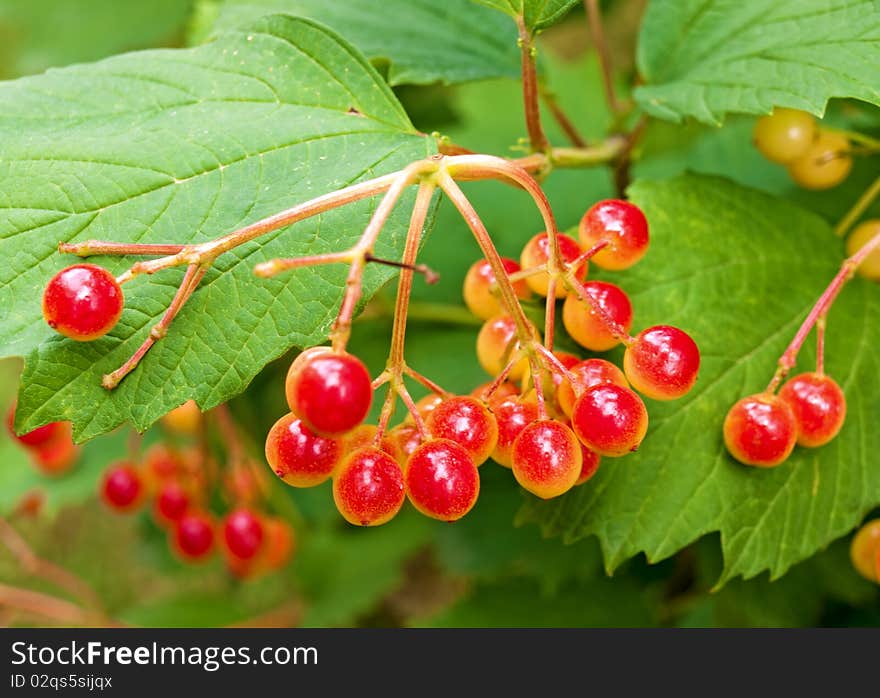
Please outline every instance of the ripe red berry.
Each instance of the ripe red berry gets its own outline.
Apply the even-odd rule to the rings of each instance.
[[[457,443],[468,451],[475,464],[479,466],[489,458],[498,441],[498,426],[494,416],[485,405],[474,397],[466,396],[453,396],[441,402],[429,415],[426,422],[427,429],[433,437],[440,439],[448,439]]]
[[[697,345],[687,333],[673,326],[661,325],[648,328],[637,335],[635,342],[628,347],[624,355],[624,371],[632,387],[648,397],[658,400],[671,400],[681,397],[690,391],[696,381],[700,364],[700,354]]]
[[[183,461],[176,451],[165,444],[160,443],[151,447],[147,452],[144,458],[145,474],[149,484],[154,487],[166,480],[177,477],[183,469]]]
[[[797,437],[797,424],[794,414],[788,404],[778,396],[768,393],[760,393],[743,398],[733,405],[726,416],[723,427],[724,442],[731,455],[743,464],[766,468],[775,467],[786,460],[795,446]]]
[[[410,456],[422,442],[421,436],[416,426],[408,422],[404,422],[387,431],[381,440],[381,450],[392,456],[401,467],[405,468]]]
[[[343,453],[350,453],[361,448],[372,445],[378,430],[377,425],[371,424],[361,424],[350,432],[342,439],[343,443],[342,450]]]
[[[649,243],[648,223],[642,211],[636,206],[628,201],[612,199],[596,202],[583,216],[579,225],[579,240],[584,249],[588,249],[603,240],[609,241],[609,245],[602,249],[592,258],[596,265],[604,269],[613,270],[625,269],[633,265],[641,259],[647,251]]]
[[[131,511],[139,505],[143,491],[143,484],[139,473],[130,463],[122,462],[113,466],[105,473],[101,488],[101,495],[107,505],[119,511]]]
[[[51,422],[24,434],[19,435],[15,433],[14,424],[16,409],[16,403],[13,403],[7,413],[6,420],[6,424],[9,432],[12,437],[25,446],[30,447],[38,447],[55,441],[66,440],[70,440],[71,436],[71,426],[69,422]]]
[[[104,335],[114,327],[122,313],[124,301],[122,289],[115,279],[106,269],[92,264],[79,264],[61,270],[49,282],[44,291],[42,305],[44,317],[48,325],[64,336],[79,341],[90,341]]]
[[[513,443],[512,460],[512,469],[517,482],[528,491],[544,499],[552,498],[563,494],[574,486],[581,472],[582,466],[582,454],[581,445],[572,430],[563,423],[551,420],[538,420],[526,426]]]
[[[797,444],[807,447],[818,447],[827,443],[835,437],[843,426],[846,414],[846,401],[843,391],[831,377],[817,373],[803,373],[788,380],[779,392],[779,397],[787,403],[794,414],[798,429]]]
[[[213,551],[215,536],[215,524],[213,518],[205,512],[193,511],[186,514],[178,520],[173,533],[173,548],[185,559],[193,561],[206,558]]]
[[[416,411],[422,420],[426,420],[428,416],[443,400],[442,396],[433,393],[424,396],[415,403]],[[409,423],[413,423],[414,420],[412,415],[408,410],[403,422]]]
[[[172,479],[162,484],[156,497],[154,508],[156,517],[160,522],[169,523],[178,521],[190,507],[190,496],[184,487]]]
[[[248,509],[240,508],[229,513],[223,521],[223,536],[226,547],[230,554],[242,560],[249,560],[255,557],[260,550],[265,537],[263,524],[259,517]]]
[[[443,521],[455,521],[467,514],[476,502],[479,494],[480,480],[477,468],[468,452],[452,440],[436,439],[422,444],[412,453],[405,469],[405,480],[407,495],[414,507],[424,515]]]
[[[557,400],[560,407],[566,416],[571,416],[576,398],[588,388],[605,383],[615,384],[625,388],[629,388],[629,383],[621,370],[610,362],[603,359],[593,358],[581,361],[568,369],[573,380],[564,380],[560,383],[557,393]]]
[[[518,341],[515,322],[509,315],[499,315],[485,322],[480,330],[477,338],[476,349],[477,358],[482,368],[493,377],[499,375],[512,357]],[[516,381],[521,380],[528,368],[528,360],[524,357],[513,366],[508,375],[509,380]],[[529,326],[535,338],[539,337],[538,333],[534,326]]]
[[[489,381],[478,386],[471,391],[470,395],[484,402],[488,403],[491,407],[498,403],[502,402],[511,397],[515,397],[519,394],[519,390],[515,384],[509,381],[503,381],[495,390],[491,395],[487,395],[487,391],[491,386],[494,381]]]
[[[637,449],[646,434],[648,425],[648,416],[644,403],[632,390],[615,384],[600,384],[587,389],[575,402],[572,415],[572,426],[577,436],[583,444],[600,455],[613,457],[625,455]]]
[[[521,256],[520,262],[523,269],[532,268],[547,263],[551,255],[551,246],[549,236],[546,232],[542,232],[530,239],[524,247]],[[583,253],[576,240],[560,232],[557,237],[561,256],[564,263],[571,263]],[[550,276],[546,271],[526,277],[526,282],[531,290],[545,298],[548,294]],[[588,272],[588,262],[584,261],[576,271],[576,277],[582,281],[586,279]],[[555,296],[558,300],[567,296],[567,289],[559,282],[556,286]]]
[[[465,303],[470,311],[478,317],[485,320],[503,312],[497,293],[493,293],[491,288],[496,279],[491,267],[487,260],[483,259],[474,263],[467,272],[463,286],[463,295]],[[532,294],[524,279],[513,283],[514,290],[518,298],[525,299]],[[515,261],[508,258],[501,258],[502,264],[508,276],[521,270],[521,266]]]
[[[372,389],[370,376],[366,367],[359,359],[348,353],[320,352],[312,354],[294,370],[289,371],[286,382],[286,397],[290,407],[312,431],[327,436],[342,435],[363,422],[369,411],[372,399]]]
[[[515,440],[526,426],[538,420],[539,415],[536,403],[523,401],[512,398],[496,404],[493,409],[498,428],[498,438],[496,446],[492,454],[492,458],[501,465],[508,468],[512,468],[513,446]]]
[[[575,487],[583,484],[592,478],[598,470],[601,460],[601,456],[585,446],[581,443],[582,459],[582,465],[580,473],[575,483]]]
[[[614,284],[598,281],[591,281],[584,284],[585,291],[602,310],[604,315],[596,311],[591,303],[580,299],[574,294],[570,294],[566,299],[563,306],[563,324],[569,335],[582,346],[592,351],[607,351],[618,345],[621,340],[605,321],[606,317],[617,324],[627,334],[632,325],[633,309],[630,300],[625,292]]]
[[[880,571],[877,564],[880,559],[880,519],[875,519],[864,524],[852,539],[850,547],[850,556],[853,566],[861,576],[873,582],[880,582]]]
[[[374,526],[383,524],[392,519],[402,507],[405,497],[405,490],[403,474],[399,464],[392,456],[376,448],[366,447],[351,453],[343,462],[333,479],[333,498],[339,513],[351,524],[363,526]]]
[[[295,414],[289,413],[278,420],[270,430],[266,440],[265,453],[268,462],[274,472],[288,484],[295,487],[312,487],[320,484],[329,478],[342,457],[342,444],[340,440],[320,436],[312,432]]]
[[[73,442],[69,436],[62,436],[34,448],[31,453],[33,462],[38,470],[44,475],[54,477],[62,475],[70,470],[77,460],[79,453],[79,448]]]

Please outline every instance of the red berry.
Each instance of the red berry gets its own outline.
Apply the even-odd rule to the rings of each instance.
[[[248,509],[241,508],[230,512],[223,521],[223,531],[224,541],[230,554],[242,560],[251,560],[259,552],[264,540],[264,528],[261,519]]]
[[[156,498],[155,505],[155,512],[157,517],[160,521],[169,523],[178,521],[186,512],[189,508],[190,504],[190,497],[186,490],[177,482],[173,480],[163,483]]]
[[[479,494],[480,482],[478,470],[469,453],[455,442],[444,439],[435,439],[422,444],[411,455],[405,470],[405,481],[408,498],[415,508],[426,516],[444,521],[454,521],[464,516],[475,504]]]
[[[52,476],[59,476],[69,471],[76,461],[79,454],[79,449],[67,435],[41,445],[33,449],[32,454],[33,461],[36,467],[43,475]]]
[[[493,409],[498,428],[498,438],[496,446],[492,454],[492,458],[501,465],[508,468],[512,468],[513,446],[515,440],[526,426],[538,420],[539,415],[536,402],[526,402],[515,399],[509,399],[496,404]]]
[[[530,239],[524,247],[521,256],[520,262],[523,269],[528,269],[547,263],[551,255],[551,246],[549,237],[546,232],[542,232]],[[567,235],[560,233],[557,236],[562,262],[571,263],[582,254],[582,250],[576,241]],[[525,278],[530,289],[540,295],[546,297],[549,290],[549,275],[546,271]],[[584,261],[576,271],[576,277],[582,281],[587,278],[588,268],[588,262]],[[559,300],[568,294],[562,283],[557,283],[555,295]]]
[[[500,374],[509,362],[517,348],[518,340],[515,321],[509,316],[503,314],[486,321],[478,333],[476,348],[477,359],[483,369],[492,376],[496,376]],[[512,381],[518,381],[524,376],[528,366],[528,360],[524,357],[515,363],[507,377]],[[529,326],[535,338],[539,336],[534,326]]]
[[[294,529],[284,520],[279,518],[270,518],[265,521],[266,542],[264,556],[264,563],[270,569],[278,569],[284,566],[290,559],[295,547]]]
[[[797,424],[794,414],[788,404],[778,396],[768,393],[762,393],[743,398],[733,405],[726,416],[723,427],[724,442],[731,455],[743,464],[766,468],[775,467],[786,460],[795,446],[797,437]]]
[[[629,385],[622,371],[615,365],[603,359],[592,358],[581,361],[568,369],[573,380],[564,380],[560,383],[557,393],[557,401],[564,414],[570,417],[577,397],[587,389],[595,385],[606,383],[612,383],[628,389]]]
[[[289,413],[278,420],[270,430],[266,440],[265,453],[268,462],[274,472],[288,484],[295,487],[310,487],[318,485],[330,478],[342,455],[342,444],[340,440],[320,436],[312,432],[295,414]]]
[[[544,388],[547,393],[554,392],[559,386],[564,378],[557,370],[548,368],[547,372],[544,375]],[[554,351],[553,354],[559,363],[563,365],[567,370],[582,361],[579,357],[564,351]],[[534,386],[531,382],[531,370],[527,367],[521,383],[523,394],[526,394]]]
[[[146,453],[144,461],[147,479],[154,486],[170,478],[178,476],[184,468],[181,458],[176,451],[164,444],[160,443],[153,446]]]
[[[137,470],[130,463],[124,462],[113,466],[106,472],[102,483],[101,494],[106,504],[112,508],[121,511],[130,511],[138,506],[144,489],[141,478]]]
[[[475,398],[468,396],[454,396],[443,401],[429,414],[426,425],[431,435],[436,438],[453,440],[467,450],[476,465],[480,465],[488,459],[497,444],[498,436],[498,427],[495,417],[484,404]]]
[[[843,426],[846,414],[846,401],[843,391],[831,377],[817,373],[803,373],[788,380],[779,392],[779,397],[787,403],[794,414],[798,429],[797,444],[807,447],[818,447],[827,443],[835,437]]]
[[[405,489],[403,475],[400,465],[392,456],[376,448],[366,447],[351,453],[343,462],[333,479],[333,498],[339,512],[349,523],[362,526],[374,526],[384,524],[396,515],[402,506],[405,498]]]
[[[582,456],[582,464],[581,471],[574,485],[578,486],[590,480],[597,473],[601,460],[601,456],[581,444]]]
[[[635,342],[628,347],[624,355],[624,371],[632,387],[648,397],[658,400],[671,400],[681,397],[690,391],[696,381],[700,364],[700,355],[698,347],[688,334],[673,326],[659,325],[644,330],[635,338]]]
[[[563,423],[551,420],[542,420],[533,422],[525,427],[514,442],[512,454],[512,470],[517,481],[522,487],[539,497],[547,499],[559,496],[574,486],[581,472],[582,466],[582,454],[581,445],[572,430]]]
[[[649,243],[648,223],[642,211],[636,206],[628,201],[611,199],[597,202],[585,214],[579,223],[579,241],[585,250],[606,239],[610,244],[597,253],[592,259],[601,268],[611,270],[625,269],[633,265],[641,259],[647,251]]]
[[[604,312],[604,315],[594,310],[593,305],[571,294],[567,297],[563,306],[563,323],[569,335],[582,346],[592,351],[606,351],[616,346],[621,341],[609,327],[604,318],[608,318],[617,324],[624,332],[628,332],[632,325],[633,313],[632,305],[626,293],[619,287],[614,284],[598,281],[592,281],[584,284],[585,291]]]
[[[215,526],[213,518],[205,512],[193,511],[180,518],[174,530],[174,548],[184,558],[192,561],[207,557],[212,551],[214,545],[215,531]]]
[[[647,411],[643,402],[632,390],[615,384],[600,384],[587,389],[575,402],[572,415],[572,425],[575,433],[582,443],[600,455],[613,457],[625,455],[637,449],[647,431],[648,423]]]
[[[423,420],[427,420],[428,416],[443,400],[442,396],[433,393],[424,396],[415,403],[416,412]],[[414,423],[414,419],[411,413],[407,411],[404,422],[409,423]]]
[[[492,285],[496,279],[493,270],[487,260],[483,259],[474,263],[468,271],[463,284],[463,295],[465,303],[470,311],[479,318],[486,320],[502,312],[498,294],[491,291]],[[514,290],[518,298],[525,299],[531,295],[530,290],[524,279],[513,283]],[[521,266],[515,261],[508,258],[501,258],[502,265],[508,276],[521,270]]]
[[[350,453],[361,448],[372,445],[378,430],[377,425],[371,424],[361,424],[344,436],[342,449],[343,453]]]
[[[297,368],[288,373],[286,384],[286,395],[289,406],[313,432],[327,436],[341,435],[351,430],[362,422],[368,414],[372,399],[372,389],[370,376],[365,365],[351,354],[324,351],[311,354]]]
[[[421,443],[422,439],[417,427],[411,423],[405,422],[388,431],[383,437],[381,443],[381,450],[392,456],[401,467],[405,468],[410,456]]]
[[[16,404],[14,402],[7,413],[6,422],[10,435],[22,444],[28,447],[37,447],[57,440],[70,439],[71,430],[71,426],[69,422],[51,422],[24,434],[19,435],[15,433],[14,424],[16,408]]]
[[[122,313],[124,300],[122,289],[115,279],[106,269],[92,264],[78,264],[62,270],[51,279],[45,288],[42,304],[44,317],[49,326],[65,336],[78,341],[90,341],[104,335],[114,327]]]
[[[491,386],[494,381],[489,381],[478,386],[471,391],[470,395],[482,401],[487,403],[491,406],[504,401],[509,398],[515,397],[519,394],[519,390],[515,384],[509,381],[503,381],[495,390],[491,395],[487,395],[487,391]]]

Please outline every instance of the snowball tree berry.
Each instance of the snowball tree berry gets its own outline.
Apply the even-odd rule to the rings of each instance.
[[[374,447],[365,447],[350,453],[343,461],[333,478],[333,499],[340,514],[351,524],[362,526],[375,526],[383,524],[392,519],[402,507],[405,497],[404,477],[399,463],[389,454]]]
[[[574,433],[567,425],[553,420],[545,419],[532,422],[524,427],[513,443],[512,452],[512,471],[518,483],[525,489],[539,497],[547,499],[559,496],[573,487],[579,478],[583,464],[581,445]]]
[[[537,405],[533,402],[524,401],[516,398],[509,398],[496,404],[493,409],[498,429],[498,439],[491,458],[501,465],[508,468],[512,468],[513,444],[515,440],[526,426],[538,420],[539,414]]]
[[[264,522],[266,539],[265,548],[262,557],[265,564],[270,570],[280,569],[290,560],[295,548],[295,536],[293,528],[284,519],[276,517],[267,517]]]
[[[846,414],[846,399],[840,386],[828,375],[811,372],[797,375],[789,379],[782,387],[778,396],[786,402],[793,412],[797,426],[797,444],[807,447],[818,447],[826,444],[838,434],[843,425]]]
[[[523,269],[527,269],[548,263],[551,253],[551,245],[549,237],[545,231],[536,235],[527,242],[521,253],[520,263]],[[581,256],[582,250],[575,239],[561,233],[557,237],[562,261],[566,263],[572,263]],[[526,281],[530,289],[539,295],[544,297],[548,296],[550,276],[546,271],[526,277]],[[585,261],[575,271],[575,276],[582,281],[587,278],[589,262]],[[566,297],[567,292],[561,283],[556,285],[555,295],[557,299]]]
[[[857,532],[850,543],[850,556],[853,566],[862,577],[876,583],[880,583],[880,577],[878,571],[877,561],[880,554],[880,519],[875,519],[865,523]]]
[[[647,251],[649,244],[648,223],[641,209],[628,201],[613,199],[596,202],[585,214],[580,221],[578,230],[580,244],[585,250],[604,240],[609,244],[592,258],[596,265],[606,270],[622,270],[630,267],[639,261]]]
[[[518,340],[516,333],[516,326],[514,321],[509,315],[499,315],[485,322],[478,334],[476,348],[477,359],[484,370],[491,375],[496,376],[502,372],[510,359]],[[516,381],[521,380],[529,366],[526,357],[515,363],[508,375],[509,380]]]
[[[848,256],[854,255],[873,238],[880,234],[880,219],[872,219],[863,222],[854,229],[847,238],[846,251]],[[872,281],[880,281],[880,248],[870,252],[857,268],[858,274]]]
[[[61,476],[69,471],[76,462],[79,454],[79,449],[68,436],[49,441],[31,449],[32,460],[38,471],[45,475],[53,477]]]
[[[182,558],[191,561],[196,561],[206,559],[214,549],[216,524],[212,516],[207,512],[195,510],[187,513],[178,520],[173,531],[173,547]]]
[[[464,448],[478,466],[485,462],[494,450],[498,440],[498,426],[495,417],[483,403],[472,396],[453,396],[441,402],[427,417],[426,425],[433,438],[452,440]]]
[[[592,358],[581,361],[568,369],[570,377],[561,381],[557,393],[557,400],[561,409],[566,416],[571,416],[577,396],[592,386],[607,383],[615,384],[625,388],[629,388],[629,384],[624,374],[617,366],[606,360],[597,358]]]
[[[803,111],[777,107],[772,114],[760,118],[756,121],[753,131],[753,142],[764,157],[773,162],[787,164],[803,156],[812,145],[817,135],[818,131],[814,117]]]
[[[342,458],[342,442],[337,439],[321,436],[313,432],[292,412],[278,419],[270,430],[266,440],[265,449],[266,458],[273,471],[288,484],[295,487],[310,487],[318,485],[330,478],[331,474]]]
[[[625,455],[637,449],[646,434],[648,425],[648,415],[644,403],[632,390],[615,384],[605,384],[594,386],[586,390],[575,402],[571,418],[573,430],[582,443],[599,455],[616,457]]]
[[[136,468],[131,463],[121,462],[110,467],[105,474],[101,486],[101,495],[106,504],[113,509],[124,512],[131,511],[140,505],[144,487],[141,477]]]
[[[312,431],[327,436],[342,435],[362,423],[369,411],[373,392],[369,373],[365,365],[359,359],[348,353],[319,352],[313,354],[288,373],[286,384],[286,395],[291,411],[298,415]]]
[[[124,303],[123,291],[115,278],[104,268],[91,264],[79,264],[62,269],[49,282],[44,291],[42,305],[44,317],[49,326],[68,338],[78,341],[91,341],[104,335],[114,327],[121,315]]]
[[[594,309],[594,305],[570,293],[563,305],[563,323],[568,334],[580,345],[592,351],[607,351],[618,345],[622,338],[611,329],[602,315]],[[632,305],[626,293],[617,285],[601,281],[591,281],[584,284],[584,290],[603,311],[605,315],[620,327],[624,332],[628,332],[632,325],[633,313]]]
[[[624,371],[632,387],[648,397],[658,400],[666,400],[677,399],[688,393],[696,381],[700,363],[700,355],[698,347],[688,334],[677,328],[666,325],[660,325],[643,330],[627,348],[624,357]]]
[[[378,427],[373,424],[361,424],[345,435],[342,439],[342,450],[343,454],[350,453],[358,449],[371,445],[374,441],[378,432]]]
[[[469,453],[455,442],[445,439],[432,439],[418,447],[411,455],[405,468],[405,481],[407,497],[416,509],[426,516],[444,521],[455,521],[467,514],[475,504],[479,495],[480,481],[478,470]]]
[[[384,434],[381,443],[381,449],[393,457],[401,467],[405,468],[410,456],[422,442],[422,437],[417,427],[411,423],[404,423],[394,427]]]
[[[788,404],[780,396],[769,393],[760,393],[743,398],[733,405],[726,416],[723,427],[724,442],[731,455],[743,464],[759,467],[770,468],[777,466],[786,460],[794,448],[797,438],[797,424],[794,414]]]
[[[790,177],[801,187],[812,190],[824,190],[835,186],[847,178],[853,163],[850,153],[850,144],[846,137],[838,133],[820,129],[818,135],[803,155],[789,163],[787,167]]]
[[[195,400],[188,400],[176,408],[170,411],[161,418],[162,425],[170,431],[180,434],[187,435],[193,435],[197,434],[202,417],[202,414]]]
[[[471,391],[470,395],[489,404],[492,409],[496,403],[504,402],[507,398],[518,396],[520,391],[516,384],[509,381],[503,381],[495,387],[493,380],[478,386]],[[527,379],[528,370],[527,368],[523,381]],[[494,388],[490,394],[490,388]]]
[[[474,263],[469,269],[466,275],[463,286],[463,297],[466,305],[473,314],[483,320],[487,320],[503,312],[497,293],[492,290],[495,279],[494,271],[487,260],[481,259]],[[512,283],[518,299],[526,299],[530,297],[531,291],[525,280],[520,280]],[[500,260],[508,275],[521,271],[520,264],[512,259],[504,257]]]
[[[177,481],[172,480],[162,483],[156,498],[154,508],[157,519],[164,523],[172,523],[178,521],[190,507],[191,501],[190,495],[184,487]]]
[[[71,424],[67,422],[51,422],[24,434],[16,434],[14,427],[16,408],[16,403],[13,403],[7,413],[6,418],[6,423],[9,434],[20,443],[25,446],[34,448],[43,446],[50,443],[63,440],[71,440]]]
[[[580,474],[575,482],[575,486],[581,485],[590,480],[598,471],[601,461],[601,456],[597,453],[580,443],[582,455],[582,464]]]
[[[443,396],[436,394],[428,394],[419,399],[415,404],[416,411],[423,420],[427,419],[429,414],[443,401]],[[413,414],[407,413],[404,421],[409,422],[415,421],[414,420]]]
[[[258,515],[246,508],[240,508],[230,512],[224,519],[222,523],[223,540],[229,553],[240,559],[245,560],[253,558],[260,550],[265,538],[265,533],[263,523]]]

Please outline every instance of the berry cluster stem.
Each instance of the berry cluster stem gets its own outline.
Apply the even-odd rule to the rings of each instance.
[[[863,193],[843,218],[839,222],[834,231],[838,237],[843,237],[873,202],[880,194],[880,175],[874,181]]]
[[[543,152],[549,149],[549,142],[542,128],[539,104],[539,94],[535,61],[536,50],[534,46],[532,34],[528,29],[522,16],[518,16],[516,20],[519,36],[518,41],[521,53],[521,72],[525,118],[531,149],[534,151]]]

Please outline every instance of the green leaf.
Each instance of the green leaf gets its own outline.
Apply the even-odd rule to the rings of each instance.
[[[476,2],[494,8],[514,17],[523,17],[527,28],[533,32],[544,29],[561,20],[580,0],[473,0]]]
[[[39,298],[46,281],[59,269],[76,260],[56,253],[57,242],[95,239],[144,242],[202,242],[293,205],[361,180],[393,171],[433,152],[433,142],[415,133],[399,103],[372,67],[340,38],[311,21],[279,16],[263,19],[249,32],[231,32],[200,48],[136,53],[0,85],[0,175],[4,181],[3,204],[9,213],[0,223],[0,304],[8,310],[0,321],[0,355],[28,353],[20,398],[19,429],[58,419],[73,420],[77,439],[86,439],[128,420],[141,430],[191,396],[207,409],[240,392],[267,362],[294,346],[305,346],[325,340],[341,299],[346,270],[341,264],[303,270],[262,281],[252,274],[253,264],[273,258],[345,249],[359,237],[376,203],[366,199],[261,238],[220,257],[164,337],[148,354],[137,370],[109,394],[100,387],[100,376],[122,364],[142,342],[170,303],[184,271],[178,267],[125,285],[126,308],[117,327],[106,338],[81,344],[54,335],[41,319]],[[402,248],[411,191],[389,220],[376,254],[394,258]],[[387,268],[370,268],[364,277],[366,298],[393,274]],[[99,257],[94,260],[118,274],[136,260]]]
[[[842,0],[832,5],[825,0],[786,0],[770,3],[760,0],[685,0],[670,3],[656,0],[649,5],[642,24],[637,55],[638,67],[647,84],[634,91],[639,105],[652,116],[675,121],[691,116],[703,122],[719,124],[727,113],[769,113],[775,105],[799,109],[821,116],[830,97],[852,97],[880,105],[880,86],[876,80],[880,56],[880,11],[875,0]]]
[[[224,0],[213,8],[217,16],[203,34],[209,34],[225,29],[240,27],[266,14],[283,13],[313,19],[332,28],[360,49],[374,64],[388,64],[388,82],[393,85],[405,84],[452,83],[497,77],[518,77],[520,68],[515,27],[503,18],[466,0],[446,0],[441,3],[430,0],[384,0],[380,7],[374,0],[346,0],[342,3],[323,0]]]
[[[778,358],[818,296],[837,271],[842,258],[842,243],[823,220],[790,204],[718,178],[687,176],[664,182],[639,182],[630,189],[632,200],[644,209],[651,226],[652,246],[642,263],[615,277],[634,301],[636,329],[665,322],[688,330],[701,348],[702,368],[696,387],[687,397],[666,404],[649,401],[650,429],[639,452],[622,459],[606,459],[593,482],[553,502],[530,501],[522,515],[570,541],[592,534],[599,536],[609,571],[629,557],[643,551],[651,562],[666,558],[704,534],[720,530],[724,559],[721,582],[738,575],[748,578],[768,569],[773,579],[854,527],[868,509],[880,502],[880,475],[872,456],[880,447],[880,433],[872,427],[880,402],[877,345],[880,340],[880,292],[876,286],[857,278],[844,290],[830,313],[826,368],[848,395],[849,415],[840,435],[825,448],[796,450],[788,462],[769,472],[739,465],[727,453],[720,433],[725,413],[738,398],[766,388]],[[797,369],[812,370],[813,346],[806,345]]]
[[[95,60],[123,51],[172,44],[182,39],[184,26],[191,11],[193,0],[153,0],[149,3],[112,0],[89,0],[88,4],[74,0],[0,0],[0,79],[42,72],[50,67]]]

